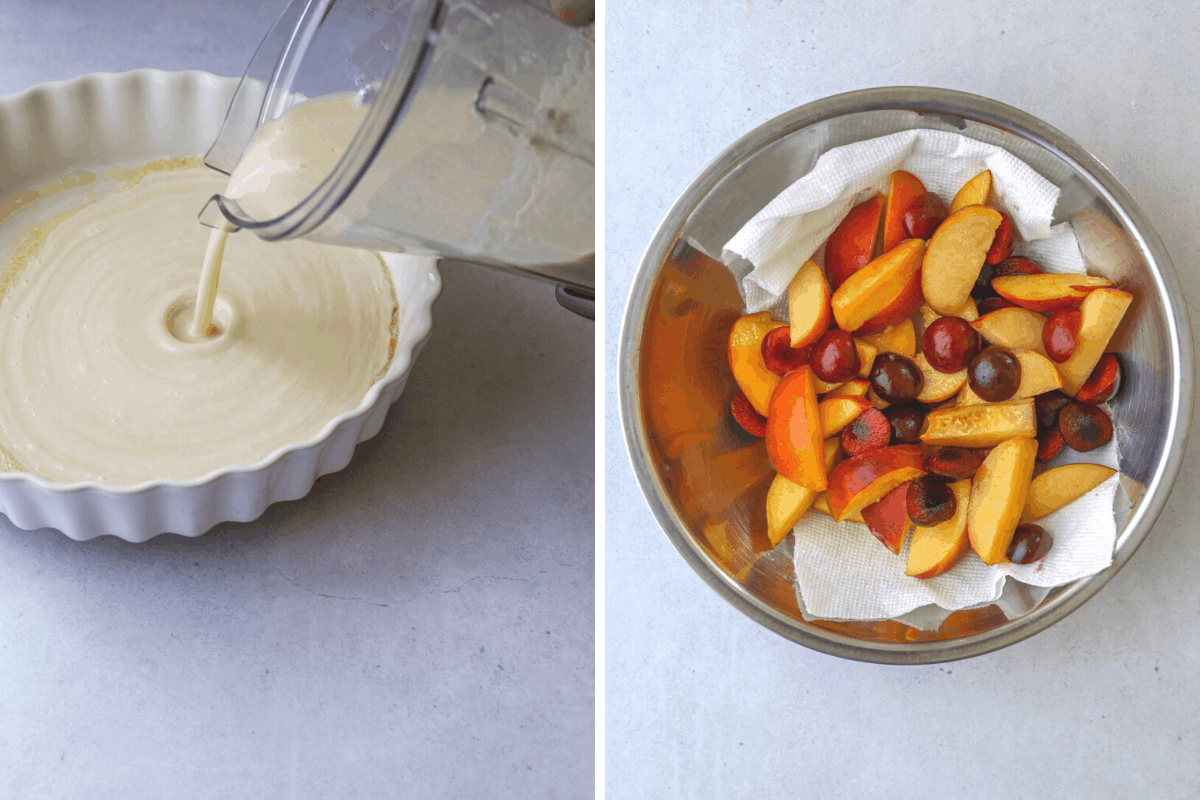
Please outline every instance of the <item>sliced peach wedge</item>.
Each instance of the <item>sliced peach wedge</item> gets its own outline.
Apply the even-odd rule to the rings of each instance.
[[[1012,350],[1033,350],[1045,355],[1043,340],[1043,329],[1047,319],[1040,314],[1020,307],[1009,307],[993,311],[978,318],[972,324],[982,337],[993,344]]]
[[[1036,439],[1028,437],[1013,437],[996,445],[984,460],[974,478],[969,504],[967,525],[972,548],[985,564],[993,565],[1005,560],[1008,547],[1024,510],[1035,462],[1038,445]]]
[[[906,571],[907,575],[923,579],[935,577],[945,572],[954,566],[965,552],[969,544],[967,522],[972,481],[968,479],[952,483],[950,487],[957,501],[956,511],[953,517],[937,525],[927,527],[917,526],[914,531],[909,550]]]
[[[826,399],[837,397],[858,397],[865,398],[870,388],[870,382],[865,379],[853,379],[831,390],[823,396]]]
[[[930,405],[934,405],[950,399],[963,390],[967,382],[967,369],[952,373],[943,373],[936,370],[929,364],[923,353],[915,355],[912,359],[922,374],[923,380],[922,389],[916,398],[918,402]]]
[[[879,333],[863,335],[864,339],[875,346],[879,352],[891,352],[911,358],[916,354],[917,346],[917,339],[914,325],[911,318],[905,318],[900,322]]]
[[[925,475],[924,458],[918,445],[897,445],[871,451],[838,463],[829,477],[828,505],[834,519],[840,522],[860,512],[866,507],[881,500],[884,496],[901,484]]]
[[[1096,289],[1112,286],[1112,281],[1106,278],[1068,273],[1045,273],[1033,275],[1012,275],[997,277],[992,280],[992,287],[1001,297],[1023,308],[1039,312],[1048,312],[1079,305],[1086,296]]]
[[[928,245],[922,269],[922,287],[925,300],[934,311],[944,315],[953,314],[966,303],[983,267],[985,258],[1001,220],[1000,213],[985,206],[972,205],[951,214],[935,232]]]
[[[818,414],[820,418],[823,434],[827,438],[836,436],[865,410],[873,407],[872,403],[863,397],[841,396],[839,397],[830,397],[820,401],[818,405]]]
[[[768,490],[766,501],[766,515],[769,541],[772,547],[777,546],[787,534],[793,529],[800,518],[813,504],[818,492],[799,485],[777,474]],[[832,470],[836,464],[840,455],[838,439],[832,438],[824,442],[824,457],[827,471]]]
[[[810,259],[804,263],[790,282],[787,288],[788,307],[792,348],[801,348],[813,343],[827,331],[832,321],[831,294],[824,275],[818,265]]]
[[[951,445],[973,448],[991,447],[1013,437],[1037,438],[1036,415],[1033,398],[1011,402],[938,408],[927,413],[920,437],[923,443],[940,446]]]
[[[733,323],[729,339],[728,354],[733,376],[739,387],[759,414],[766,416],[772,394],[781,379],[767,368],[762,353],[762,341],[773,328],[786,327],[787,323],[772,320],[769,310],[742,316]]]
[[[877,247],[879,233],[882,222],[885,200],[884,195],[878,193],[853,208],[832,233],[827,241],[825,259],[826,272],[830,287],[835,290],[847,279],[865,266],[879,254]]]
[[[1056,365],[1042,354],[1027,349],[1013,352],[1020,365],[1020,383],[1015,394],[1009,400],[1032,398],[1044,393],[1062,389],[1064,385],[1064,379]],[[973,391],[969,385],[963,388],[958,400],[958,406],[964,406],[982,404],[986,402]]]
[[[818,492],[827,489],[827,474],[823,452],[823,436],[812,367],[802,366],[782,378],[771,398],[768,411],[765,441],[768,457],[777,472],[793,483]]]
[[[1111,288],[1102,288],[1094,291],[1086,297],[1080,305],[1081,319],[1077,345],[1070,358],[1058,366],[1064,381],[1063,391],[1072,396],[1076,395],[1087,380],[1103,355],[1133,299],[1131,293]]]
[[[1061,466],[1045,471],[1031,481],[1021,522],[1033,522],[1063,507],[1094,489],[1116,473],[1114,469],[1096,464],[1076,463]]]
[[[916,198],[926,193],[926,188],[917,177],[906,171],[898,170],[889,176],[882,230],[882,252],[887,252],[909,237],[905,228],[904,219],[905,212]]]
[[[925,252],[925,242],[918,239],[910,239],[871,262],[848,278],[834,293],[832,300],[833,315],[842,330],[855,332],[869,321],[882,322],[892,316],[896,318],[877,328],[881,331],[909,316],[920,306],[920,279],[922,262]],[[880,318],[881,312],[889,312]]]
[[[900,324],[909,319],[913,313],[923,302],[919,272],[910,278],[905,286],[874,316],[866,321],[855,333],[862,335],[871,335],[883,332]]]
[[[876,502],[863,508],[861,513],[864,521],[871,533],[894,554],[899,554],[905,537],[913,525],[907,511],[907,495],[911,480],[898,485]]]
[[[961,187],[952,200],[949,210],[951,215],[966,207],[974,205],[985,205],[991,192],[992,182],[992,175],[990,170],[984,170],[970,179]]]
[[[870,374],[876,358],[879,352],[877,347],[859,336],[854,338],[856,351],[860,360],[860,370],[858,376],[859,379],[867,379]]]
[[[820,492],[814,501],[812,508],[822,514],[832,517],[833,515],[829,505],[828,496],[828,492]],[[846,515],[844,521],[866,524],[860,511]]]

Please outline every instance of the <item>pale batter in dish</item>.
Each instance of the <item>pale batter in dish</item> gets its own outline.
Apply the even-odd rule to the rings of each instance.
[[[59,482],[94,480],[116,485],[133,485],[156,479],[196,479],[223,467],[257,464],[281,447],[315,438],[332,419],[359,406],[370,386],[386,372],[394,342],[395,294],[386,268],[377,253],[296,241],[266,243],[251,235],[237,236],[227,252],[213,319],[218,334],[198,341],[189,330],[209,229],[197,224],[195,215],[209,197],[225,189],[225,180],[193,160],[140,170],[111,192],[75,210],[28,226],[9,249],[0,278],[0,439],[8,471],[16,468]],[[1,224],[17,223],[16,213]]]

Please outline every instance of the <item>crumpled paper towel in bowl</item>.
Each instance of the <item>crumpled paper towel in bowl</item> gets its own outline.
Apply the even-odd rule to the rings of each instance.
[[[786,293],[787,284],[805,260],[814,256],[852,207],[876,192],[886,192],[889,174],[903,168],[918,177],[927,189],[949,202],[961,186],[985,168],[993,172],[992,205],[1010,216],[1031,258],[1051,256],[1042,266],[1048,271],[1082,273],[1086,271],[1069,224],[1051,227],[1054,207],[1060,190],[1008,151],[951,132],[922,130],[898,133],[830,150],[821,156],[812,170],[775,198],[726,243],[722,259],[738,277],[748,313],[774,307]]]
[[[886,192],[888,176],[898,168],[911,172],[947,203],[965,182],[986,168],[992,171],[992,193],[989,203],[1011,216],[1021,240],[1014,252],[1034,259],[1048,272],[1087,272],[1070,224],[1051,225],[1059,189],[1006,150],[955,133],[915,129],[836,148],[822,155],[812,170],[769,203],[726,244],[723,259],[738,278],[748,313],[770,308],[777,319],[786,319],[786,285],[809,257],[823,264],[823,244],[851,208],[875,192]],[[1117,530],[1113,511],[1120,475],[1115,475],[1087,495],[1039,521],[1055,538],[1049,556],[1032,565],[1002,564],[988,567],[970,550],[953,569],[935,578],[923,580],[905,576],[908,541],[898,556],[887,550],[864,525],[848,522],[839,524],[816,511],[807,512],[793,531],[793,546],[797,591],[806,617],[843,620],[900,619],[918,627],[936,628],[949,611],[998,603],[1009,617],[1024,613],[1045,598],[1046,590],[1098,572],[1111,564]],[[1116,441],[1084,455],[1067,449],[1046,467],[1072,462],[1098,463],[1117,469],[1119,454]]]

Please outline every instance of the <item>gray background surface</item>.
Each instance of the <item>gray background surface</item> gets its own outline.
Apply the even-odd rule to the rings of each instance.
[[[610,0],[607,4],[606,203],[606,781],[610,800],[641,798],[890,797],[1196,797],[1200,792],[1196,756],[1200,749],[1200,630],[1197,626],[1200,498],[1195,490],[1200,446],[1195,440],[1166,509],[1137,555],[1101,593],[1060,624],[1020,644],[973,660],[923,668],[855,664],[809,651],[761,628],[711,591],[672,548],[648,510],[628,465],[616,401],[616,346],[628,288],[644,248],[671,203],[706,165],[741,135],[786,110],[831,94],[874,86],[921,84],[971,91],[1019,107],[1065,132],[1099,158],[1127,188],[1164,239],[1189,298],[1200,298],[1200,279],[1193,265],[1200,242],[1200,111],[1196,99],[1199,11],[1184,3],[976,3],[929,1],[894,3]]]
[[[0,798],[257,797],[590,797],[594,783],[594,325],[557,307],[551,287],[478,269],[445,268],[432,334],[381,434],[360,447],[347,471],[325,477],[305,500],[273,506],[257,523],[224,525],[196,540],[167,535],[138,546],[107,538],[77,544],[51,529],[24,533],[0,516]],[[0,3],[0,96],[82,73],[152,67],[239,75],[284,3],[6,0]]]

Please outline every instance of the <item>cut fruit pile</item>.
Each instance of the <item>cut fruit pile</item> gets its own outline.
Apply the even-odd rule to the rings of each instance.
[[[949,570],[970,547],[987,564],[1037,562],[1050,551],[1054,537],[1035,522],[1093,490],[1116,472],[1099,464],[1072,464],[1034,473],[1065,446],[1084,453],[1112,441],[1112,420],[1101,406],[1120,390],[1121,366],[1115,355],[1106,351],[1134,297],[1100,276],[1045,273],[1031,260],[1012,256],[1017,233],[1008,215],[988,206],[992,174],[986,170],[965,183],[948,206],[909,172],[892,173],[887,190],[854,207],[827,240],[824,270],[812,259],[801,266],[787,289],[789,323],[774,320],[767,311],[740,316],[729,335],[729,359],[740,393],[731,401],[731,414],[748,433],[763,438],[776,475],[767,493],[766,512],[770,545],[778,545],[809,510],[864,524],[891,551],[898,554],[912,530],[906,574],[927,579]]]

